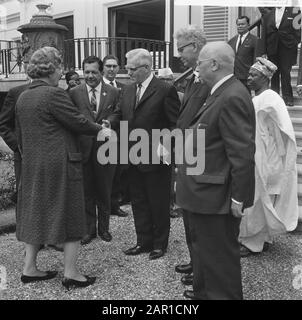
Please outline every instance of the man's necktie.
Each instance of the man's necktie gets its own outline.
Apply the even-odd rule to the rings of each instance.
[[[140,84],[137,85],[138,91],[137,89],[136,98],[136,102],[135,107],[138,105],[140,98],[142,86],[141,82]]]
[[[114,84],[111,80],[110,82],[110,85],[113,86],[114,86]]]
[[[239,43],[238,44],[237,51],[236,51],[237,53],[239,49],[242,44],[242,35],[240,35]]]
[[[91,89],[92,94],[91,97],[91,102],[90,100],[92,111],[96,112],[97,108],[97,102],[95,92],[96,91],[93,87],[93,89]]]

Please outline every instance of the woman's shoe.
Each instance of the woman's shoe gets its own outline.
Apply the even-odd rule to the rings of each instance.
[[[62,285],[68,290],[70,290],[71,287],[78,288],[83,288],[91,285],[96,281],[96,277],[83,276],[86,278],[86,281],[80,281],[68,278],[64,278],[62,282]]]
[[[56,271],[46,271],[46,275],[44,276],[30,276],[22,275],[21,277],[21,281],[24,283],[28,283],[40,281],[49,280],[55,277],[59,273]]]

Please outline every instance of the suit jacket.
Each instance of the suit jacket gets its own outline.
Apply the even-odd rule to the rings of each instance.
[[[147,131],[149,135],[150,143],[149,147],[150,159],[152,154],[151,135],[152,129],[172,129],[175,127],[178,114],[179,113],[180,103],[177,92],[175,87],[170,85],[165,82],[160,80],[153,76],[153,78],[145,91],[138,104],[135,108],[136,92],[137,88],[135,84],[127,85],[125,87],[120,102],[120,107],[122,114],[122,120],[128,121],[128,127],[129,133],[134,129],[143,129]],[[138,167],[141,171],[152,171],[157,170],[163,164],[139,164]],[[129,148],[134,144],[129,143]]]
[[[263,50],[261,50],[261,44],[259,38],[249,33],[239,48],[236,54],[236,46],[239,35],[237,35],[229,40],[228,44],[232,47],[235,53],[234,73],[237,78],[245,80],[247,79],[249,70],[251,66],[255,61],[256,57],[263,55]]]
[[[208,86],[200,82],[194,83],[194,74],[189,81],[185,89],[184,95],[179,114],[177,122],[177,127],[181,129],[185,129],[189,127],[196,114],[201,107],[204,103],[209,94],[210,90]]]
[[[278,30],[276,27],[275,16],[275,7],[270,12],[263,16],[262,23],[263,21],[263,27],[262,38],[263,46],[268,56],[276,55],[278,52],[278,46],[280,42],[284,47],[293,50],[293,56],[288,58],[295,60],[297,57],[297,46],[301,39],[301,32],[300,28],[295,29],[294,26],[295,24],[293,23],[299,14],[298,12],[296,13],[293,12],[294,7],[286,7]]]
[[[204,214],[230,214],[231,198],[243,202],[244,208],[252,206],[254,195],[254,168],[255,138],[255,112],[251,98],[245,87],[233,76],[222,84],[206,101],[195,117],[193,127],[195,134],[197,129],[205,129],[205,169],[203,173],[198,175],[187,175],[188,164],[178,165],[176,196],[178,205],[189,211]],[[192,141],[195,153],[199,145],[197,145],[195,137],[186,141],[186,146]]]
[[[29,88],[29,84],[19,86],[15,87],[9,90],[4,102],[0,115],[0,134],[7,145],[16,153],[18,153],[18,147],[17,138],[15,130],[15,107],[18,99],[22,92],[23,92]]]
[[[89,97],[87,90],[86,84],[82,84],[70,90],[69,94],[73,102],[78,108],[88,119],[96,122],[101,124],[103,119],[109,120],[111,124],[111,128],[114,130],[118,130],[120,117],[121,116],[120,111],[118,107],[119,91],[115,88],[102,82],[100,103],[98,107],[98,111],[95,117],[91,108]],[[81,135],[79,141],[80,139],[80,148],[83,155],[83,163],[87,162],[91,154],[93,148],[96,141],[95,137]]]

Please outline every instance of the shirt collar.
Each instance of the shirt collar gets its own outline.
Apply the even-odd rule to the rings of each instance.
[[[104,82],[109,85],[111,85],[110,81],[111,82],[114,84],[115,88],[116,87],[116,83],[115,79],[113,80],[112,81],[104,77],[103,78]]]
[[[143,82],[141,84],[144,89],[146,89],[152,80],[153,78],[153,74],[151,73],[147,79]]]
[[[242,39],[242,43],[248,35],[249,34],[249,30],[248,32],[244,33],[241,38]],[[240,38],[240,34],[239,37],[237,38]]]
[[[233,76],[233,72],[232,74],[230,74],[224,77],[220,80],[212,87],[211,91],[211,95],[225,82]]]
[[[100,94],[102,85],[102,81],[101,81],[98,86],[94,88],[96,92],[96,93]],[[87,90],[89,94],[93,88],[86,84]]]

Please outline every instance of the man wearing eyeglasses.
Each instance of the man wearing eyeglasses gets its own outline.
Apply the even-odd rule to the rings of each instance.
[[[152,260],[157,259],[163,256],[167,250],[170,227],[170,196],[171,174],[171,166],[163,163],[157,164],[152,164],[152,146],[151,141],[152,129],[173,129],[176,124],[180,103],[175,87],[156,78],[152,73],[152,57],[149,51],[140,48],[129,51],[126,55],[127,61],[127,68],[130,79],[135,83],[125,87],[123,93],[120,105],[123,120],[128,121],[129,132],[134,129],[143,129],[148,133],[149,141],[149,156],[148,163],[129,164],[129,177],[131,201],[137,238],[137,242],[135,246],[130,248],[125,251],[125,255],[137,255],[146,252],[150,252],[149,259]],[[129,140],[129,148],[132,144]]]
[[[189,229],[191,233],[193,264],[193,291],[187,289],[184,294],[186,298],[206,300],[228,300],[243,299],[242,292],[240,258],[240,253],[238,240],[240,220],[243,215],[243,210],[253,205],[255,181],[254,168],[255,138],[255,113],[250,94],[241,82],[233,76],[234,60],[234,51],[226,42],[220,41],[210,43],[204,46],[199,55],[198,64],[198,69],[200,77],[211,89],[210,95],[195,116],[192,127],[195,133],[202,128],[205,132],[204,150],[205,156],[205,165],[204,172],[199,175],[187,175],[187,164],[178,166],[176,197],[179,204],[184,209],[184,213],[188,218]],[[192,143],[194,148],[201,147],[195,144],[197,140],[193,137],[185,142]]]
[[[117,216],[124,217],[128,216],[128,213],[120,208],[119,200],[122,203],[129,202],[129,192],[127,175],[127,171],[124,166],[117,164],[114,177],[112,186],[111,203],[111,215],[115,215]],[[116,81],[116,77],[119,70],[118,58],[113,55],[106,55],[103,60],[103,82],[118,89],[121,95],[121,93],[124,87],[124,84],[118,81]]]
[[[193,119],[205,101],[210,91],[208,87],[205,83],[201,82],[198,76],[198,73],[193,73],[189,79],[186,86],[177,124],[177,127],[183,130],[189,128]],[[188,27],[178,30],[175,36],[177,42],[177,46],[181,61],[188,68],[196,69],[198,57],[200,51],[206,43],[206,38],[204,32],[200,27],[189,25]],[[188,217],[183,213],[183,217],[186,240],[190,256],[190,263],[182,263],[175,266],[175,271],[185,275],[181,278],[181,282],[186,285],[192,285],[193,279],[192,245],[190,232],[188,224]]]
[[[96,230],[98,230],[98,234],[103,241],[110,242],[112,237],[109,231],[109,221],[111,209],[111,195],[112,185],[116,164],[110,164],[102,165],[97,162],[97,152],[101,143],[94,138],[82,135],[80,138],[80,146],[83,158],[84,189],[85,197],[85,204],[87,228],[87,234],[82,240],[82,246],[90,243],[96,236]],[[117,105],[119,97],[119,91],[112,86],[105,84],[102,77],[103,63],[99,58],[94,56],[89,56],[83,60],[83,70],[85,83],[78,86],[70,90],[70,95],[73,102],[86,117],[105,127],[115,130],[119,127],[120,116],[120,112]]]

